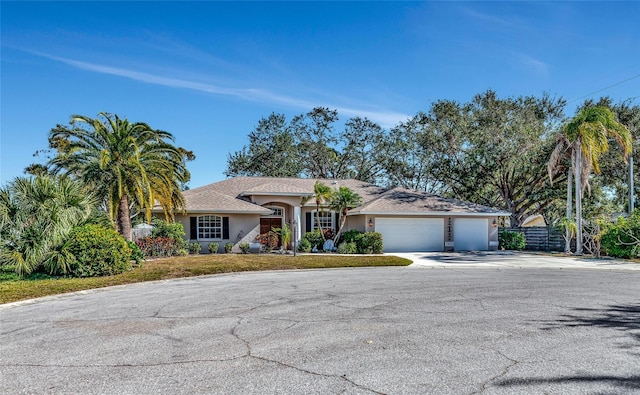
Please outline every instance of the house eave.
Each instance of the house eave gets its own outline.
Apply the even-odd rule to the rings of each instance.
[[[313,193],[308,193],[286,192],[243,192],[239,195],[242,196],[285,196],[302,197],[313,196]]]
[[[449,211],[427,212],[404,212],[382,211],[372,211],[362,210],[364,211],[353,212],[349,212],[347,216],[362,215],[378,215],[401,216],[445,216],[468,217],[498,217],[509,216],[512,214],[505,212],[463,212]]]

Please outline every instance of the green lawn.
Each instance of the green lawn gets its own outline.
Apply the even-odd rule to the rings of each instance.
[[[24,279],[19,279],[13,274],[6,271],[0,272],[0,304],[39,297],[96,288],[139,282],[222,273],[249,271],[326,268],[351,267],[404,266],[411,264],[410,260],[393,256],[373,255],[358,256],[316,255],[302,255],[295,257],[291,255],[261,254],[211,254],[168,258],[145,262],[143,266],[119,275],[93,278],[55,278],[39,275]]]

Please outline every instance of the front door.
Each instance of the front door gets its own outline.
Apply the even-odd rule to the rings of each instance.
[[[269,232],[274,228],[281,228],[282,226],[282,218],[261,218],[260,221],[260,234],[268,233]],[[278,246],[282,246],[281,242],[280,237],[278,241]]]

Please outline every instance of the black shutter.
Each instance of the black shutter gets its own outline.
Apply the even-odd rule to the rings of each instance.
[[[229,217],[223,217],[222,220],[222,227],[223,239],[228,240],[229,238]]]
[[[306,223],[306,232],[311,232],[312,228],[311,230],[312,223],[311,218],[312,213],[311,212],[307,212],[305,215]]]
[[[335,212],[334,215],[334,223],[335,227],[334,231],[338,232],[337,231],[338,227],[339,229],[339,216],[338,212]]]
[[[197,217],[190,217],[190,230],[189,239],[193,240],[197,240]]]

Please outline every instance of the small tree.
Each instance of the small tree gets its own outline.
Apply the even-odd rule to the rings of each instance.
[[[363,200],[361,196],[349,188],[342,186],[333,192],[329,202],[330,208],[340,213],[340,221],[338,229],[333,240],[335,245],[338,242],[343,228],[346,222],[346,219],[349,209],[356,207],[362,204]]]

